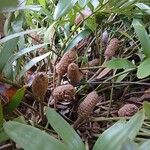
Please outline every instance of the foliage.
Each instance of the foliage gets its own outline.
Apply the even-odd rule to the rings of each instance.
[[[60,149],[64,149],[76,150],[77,148],[83,150],[85,149],[82,141],[78,135],[70,125],[58,114],[52,109],[50,108],[46,108],[46,112],[48,120],[51,125],[62,139],[63,143],[55,139],[50,135],[34,127],[20,123],[13,121],[11,121],[5,122],[3,126],[6,133],[10,138],[23,148],[26,149],[41,149],[41,148],[45,150],[51,148],[58,150]],[[133,147],[128,140],[133,141],[138,133],[144,121],[145,116],[143,111],[141,111],[136,114],[127,122],[125,120],[121,120],[116,123],[111,127],[105,131],[103,133],[98,139],[95,144],[93,148],[93,150],[102,150],[106,149],[115,150],[113,149],[120,150],[122,146],[123,147]],[[147,141],[139,146],[141,150],[142,149],[145,148],[149,141]],[[43,139],[45,140],[41,140],[41,138]],[[32,139],[32,144],[31,142]]]
[[[0,142],[11,139],[24,149],[34,149],[39,150],[43,149],[74,150],[86,150],[85,146],[82,140],[73,128],[57,113],[52,109],[46,107],[46,115],[49,123],[55,132],[44,126],[37,128],[36,123],[28,119],[28,125],[17,120],[9,121],[5,121],[11,119],[7,116],[10,114],[14,117],[15,111],[22,101],[27,88],[21,85],[29,84],[26,81],[30,71],[34,74],[37,71],[44,71],[49,74],[50,83],[55,84],[55,68],[51,69],[63,55],[67,51],[74,47],[78,48],[78,53],[82,52],[76,61],[83,67],[92,56],[88,55],[89,50],[94,53],[97,49],[96,57],[100,60],[100,66],[91,69],[100,69],[108,66],[114,74],[103,81],[98,81],[98,85],[91,85],[90,80],[84,81],[81,85],[76,87],[77,91],[76,94],[80,93],[83,97],[79,101],[89,92],[89,89],[95,89],[99,92],[109,88],[104,84],[112,84],[110,98],[110,108],[114,87],[120,86],[113,83],[122,82],[139,80],[136,85],[144,81],[139,79],[148,78],[150,75],[149,67],[150,61],[150,40],[149,36],[150,30],[149,24],[150,6],[150,2],[145,0],[84,0],[26,0],[23,2],[5,0],[5,2],[0,1],[1,5],[0,10],[5,17],[4,27],[2,35],[6,35],[0,41],[0,81],[7,82],[18,88],[16,93],[8,103],[3,105],[0,98]],[[127,150],[132,149],[147,150],[150,144],[150,140],[143,141],[136,136],[146,134],[147,137],[150,136],[149,126],[150,112],[150,104],[145,102],[142,110],[137,113],[128,121],[123,118],[102,133],[97,140],[92,150]],[[109,40],[115,37],[119,38],[121,45],[115,55],[109,60],[104,60],[104,55],[105,48],[109,41]],[[108,31],[108,39],[103,46],[103,33]],[[87,16],[83,11],[91,11]],[[27,89],[28,93],[30,96],[32,94]],[[79,16],[79,22],[75,21]],[[86,68],[80,68],[86,71]],[[127,91],[129,86],[127,84]],[[139,140],[141,143],[136,142]],[[60,136],[61,140],[58,140]]]

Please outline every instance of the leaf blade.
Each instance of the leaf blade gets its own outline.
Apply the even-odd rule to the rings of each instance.
[[[147,58],[148,57],[149,59],[150,55],[150,39],[146,30],[144,26],[141,24],[139,20],[134,19],[132,23],[133,26],[138,37],[142,47],[143,51]]]
[[[59,150],[66,150],[66,149],[65,145],[48,134],[43,131],[40,130],[34,127],[20,123],[13,121],[9,121],[5,123],[4,124],[4,129],[8,136],[20,146],[25,149],[32,150],[48,150],[52,149]],[[32,144],[31,142],[32,140]]]
[[[71,126],[60,116],[52,109],[51,108],[47,108],[46,111],[47,116],[48,120],[48,121],[56,132],[58,133],[63,140],[67,145],[69,150],[85,150],[84,144],[83,143],[80,137],[79,136]]]

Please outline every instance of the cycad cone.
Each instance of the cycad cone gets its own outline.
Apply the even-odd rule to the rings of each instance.
[[[44,72],[40,72],[39,74],[38,72],[34,79],[32,83],[32,89],[33,95],[41,100],[43,100],[44,97],[46,93],[48,86],[48,77]]]

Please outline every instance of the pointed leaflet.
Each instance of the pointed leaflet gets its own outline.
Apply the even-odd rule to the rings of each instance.
[[[116,139],[113,137],[117,137],[115,136],[122,131],[124,127],[126,122],[124,121],[126,120],[122,120],[120,121],[119,121],[116,123],[114,125],[103,132],[101,136],[100,134],[100,136],[96,142],[92,150],[106,150],[108,146],[109,145],[113,145],[114,142],[112,142]],[[110,148],[107,150],[112,150],[114,149],[110,149]]]
[[[85,150],[84,144],[83,143],[80,137],[79,136],[71,126],[57,113],[56,113],[54,109],[46,107],[48,108],[46,108],[46,112],[48,120],[48,121],[51,125],[53,128],[58,134],[62,139],[67,146],[69,150]]]
[[[4,129],[8,136],[14,141],[22,148],[26,150],[67,150],[64,144],[59,141],[51,136],[45,132],[38,129],[34,127],[20,123],[13,121],[9,121],[5,123],[4,124]]]
[[[22,100],[24,96],[25,92],[25,87],[24,87],[20,89],[19,89],[14,96],[13,96],[11,101],[9,101],[11,102],[7,104],[9,105],[6,105],[5,111],[7,112],[5,113],[10,113],[11,112],[18,107]]]
[[[106,66],[111,69],[122,69],[135,68],[136,67],[133,63],[126,59],[120,58],[115,58],[117,59],[113,59],[107,62],[106,61]]]
[[[137,143],[135,143],[129,139],[127,139],[123,144],[121,149],[119,150],[139,150],[137,145],[135,144]]]
[[[150,148],[150,140],[148,140],[145,142],[141,145],[140,144],[139,150],[149,150]]]
[[[134,139],[142,125],[144,120],[145,116],[143,111],[136,113],[127,123],[122,125],[122,126],[117,127],[116,123],[114,126],[113,126],[105,131],[104,132],[98,139],[95,145],[94,146],[93,150],[121,150],[119,149],[123,146],[122,145],[126,140],[128,138],[132,140]],[[115,126],[116,125],[116,128]]]
[[[11,35],[9,35],[5,37],[0,40],[0,44],[4,43],[8,41],[17,37],[22,36],[26,34],[28,34],[36,31],[43,30],[43,28],[39,29],[34,29],[21,32],[15,33]]]
[[[83,39],[88,37],[91,33],[91,30],[87,29],[86,29],[82,31],[77,35],[75,36],[67,46],[64,51],[65,52],[70,49],[74,47],[74,46],[78,44],[78,42],[79,42]]]
[[[140,22],[139,20],[135,19],[134,19],[132,23],[133,26],[138,37],[142,47],[143,51],[143,53],[147,56],[145,57],[150,57],[150,39],[148,34],[145,28]]]
[[[78,0],[78,3],[81,8],[82,8],[90,1],[88,0]]]
[[[31,61],[26,64],[22,70],[19,75],[19,78],[21,78],[25,73],[27,71],[33,66],[40,61],[47,57],[51,54],[51,52],[47,52],[49,53],[46,53],[40,56],[33,58]]]
[[[47,43],[42,44],[36,45],[26,48],[25,48],[15,54],[10,57],[5,67],[6,67],[12,64],[15,60],[19,58],[25,54],[37,49],[43,47],[47,45]]]
[[[143,103],[143,106],[145,113],[149,120],[150,120],[150,103],[146,101]]]
[[[68,13],[70,11],[77,1],[78,0],[69,0],[71,1],[65,0],[59,0],[55,9],[53,18],[55,19],[53,20],[56,20]]]
[[[150,75],[150,68],[149,70],[150,64],[150,58],[149,58],[145,60],[138,66],[137,75],[137,77],[140,79],[147,77]]]
[[[18,0],[10,0],[12,1],[8,0],[0,0],[0,10],[8,7],[13,7],[18,5]]]

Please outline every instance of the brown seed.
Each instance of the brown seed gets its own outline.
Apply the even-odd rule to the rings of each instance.
[[[83,77],[83,75],[81,71],[79,69],[78,65],[74,63],[70,63],[72,64],[69,64],[67,72],[67,76],[70,81],[71,84],[75,86],[78,84]]]
[[[98,66],[100,62],[101,61],[97,58],[95,59],[94,59],[88,62],[90,63],[88,63],[89,67],[91,67]]]
[[[86,118],[90,115],[96,105],[99,101],[99,97],[97,93],[95,92],[97,91],[92,91],[94,92],[89,93],[86,98],[82,101],[78,108],[78,113],[79,117]]]
[[[59,76],[63,76],[67,71],[68,65],[74,61],[77,57],[77,53],[75,49],[74,48],[65,53],[59,62],[56,66],[56,72]]]
[[[132,104],[125,104],[124,106],[120,108],[118,112],[118,116],[123,117],[128,116],[132,116],[138,111],[138,107],[136,105]]]
[[[32,91],[34,96],[40,98],[40,100],[44,100],[43,99],[46,93],[48,86],[48,75],[47,77],[46,73],[42,72],[41,72],[37,73],[37,74],[34,79],[32,83]]]
[[[116,51],[120,46],[120,41],[116,38],[112,38],[114,39],[111,39],[105,51],[104,55],[106,59],[108,59],[113,56],[114,56]]]
[[[65,100],[70,101],[74,99],[75,93],[75,88],[70,84],[65,84],[67,85],[62,85],[55,88],[53,92],[53,96],[55,100],[56,101],[60,101]]]

